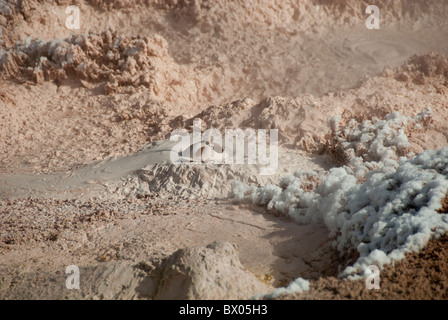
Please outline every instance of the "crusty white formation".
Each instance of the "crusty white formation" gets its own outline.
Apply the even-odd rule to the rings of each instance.
[[[412,119],[394,113],[387,116],[385,120],[357,124],[353,121],[345,129],[345,140],[339,135],[338,140],[346,151],[353,155],[346,166],[331,169],[325,177],[316,172],[299,172],[283,178],[278,185],[268,185],[259,189],[235,181],[233,188],[233,196],[236,201],[250,201],[290,216],[300,223],[322,222],[329,228],[331,237],[335,238],[334,245],[342,254],[355,250],[360,255],[356,262],[341,273],[342,277],[357,278],[361,277],[366,267],[373,264],[381,266],[404,258],[405,253],[421,250],[431,237],[438,237],[448,231],[448,215],[438,213],[448,189],[448,147],[436,151],[428,150],[410,159],[398,156],[409,144],[403,132],[409,122],[416,126],[430,114],[428,110]],[[313,191],[304,190],[303,181],[309,180],[322,181]],[[356,146],[366,151],[357,154]]]

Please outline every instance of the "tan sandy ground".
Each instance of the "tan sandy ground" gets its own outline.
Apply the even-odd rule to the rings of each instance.
[[[386,268],[382,273],[382,288],[377,292],[367,291],[363,283],[338,280],[334,277],[350,259],[338,257],[331,247],[325,227],[317,225],[301,226],[259,208],[236,206],[225,199],[232,179],[237,178],[263,185],[297,169],[327,170],[339,161],[326,154],[329,136],[328,117],[342,113],[344,119],[368,119],[395,111],[411,117],[430,105],[435,115],[430,126],[407,133],[414,152],[445,147],[448,140],[448,50],[447,3],[418,1],[374,1],[382,11],[381,30],[365,29],[365,3],[361,1],[300,1],[175,1],[74,1],[81,9],[81,29],[69,40],[57,44],[48,41],[67,38],[71,32],[65,26],[67,1],[12,1],[8,8],[0,7],[1,49],[12,50],[0,64],[0,295],[2,299],[46,298],[155,298],[163,262],[180,248],[207,245],[214,241],[236,243],[247,282],[252,284],[250,274],[255,275],[259,283],[247,290],[245,297],[286,284],[298,276],[311,280],[311,291],[288,298],[348,298],[352,299],[429,298],[446,299],[446,238],[431,242],[424,251]],[[245,127],[280,130],[281,164],[277,175],[263,180],[251,168],[169,171],[174,169],[165,164],[167,147],[163,141],[176,128],[190,128],[194,117],[203,119],[203,126],[218,128]],[[78,292],[65,290],[65,266],[77,264],[92,284]],[[16,41],[26,42],[29,36],[44,40],[34,49],[20,48]],[[148,176],[155,176],[154,189],[141,196],[139,188]],[[75,59],[70,60],[66,52],[75,52]]]

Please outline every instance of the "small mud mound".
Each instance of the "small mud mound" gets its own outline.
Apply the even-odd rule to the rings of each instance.
[[[272,289],[258,280],[254,275],[244,269],[240,262],[236,248],[234,245],[227,243],[219,243],[215,242],[208,245],[204,248],[199,247],[182,249],[173,254],[166,262],[163,272],[163,276],[154,299],[246,299],[257,293],[270,291]]]
[[[271,292],[272,288],[259,280],[251,273],[244,268],[239,259],[236,245],[215,242],[203,247],[196,247],[180,249],[165,260],[162,264],[150,262],[141,262],[136,264],[129,261],[114,261],[93,265],[79,267],[80,282],[78,290],[67,290],[65,285],[69,275],[64,273],[64,267],[49,269],[40,269],[35,272],[16,270],[13,276],[3,278],[3,284],[0,288],[0,297],[32,299],[38,298],[65,299],[166,299],[247,299],[256,294]],[[45,285],[29,287],[29,282],[37,278],[50,280]],[[2,267],[2,272],[7,271]]]
[[[259,176],[259,171],[256,165],[236,165],[202,164],[198,165],[165,163],[158,164],[153,168],[149,170],[139,170],[138,177],[140,181],[147,182],[149,191],[162,194],[169,196],[178,196],[181,198],[192,198],[203,197],[207,198],[224,197],[229,193],[232,183],[235,179],[245,181],[250,181],[257,184],[264,182],[273,183],[273,178]]]
[[[304,153],[279,147],[278,166],[275,172],[269,175],[260,175],[260,171],[264,169],[267,165],[255,164],[235,164],[203,163],[199,164],[189,163],[174,163],[167,161],[148,166],[127,177],[125,182],[121,181],[109,188],[110,191],[125,196],[136,196],[140,197],[152,194],[156,194],[163,199],[170,198],[188,199],[203,198],[211,199],[226,198],[231,190],[234,181],[238,181],[259,186],[276,182],[282,175],[296,171],[303,171],[312,170],[323,171],[330,161],[330,156],[309,156]]]

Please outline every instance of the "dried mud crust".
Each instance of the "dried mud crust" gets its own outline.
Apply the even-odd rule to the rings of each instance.
[[[36,86],[16,86],[8,82],[0,91],[0,101],[4,102],[1,108],[3,125],[0,129],[1,168],[10,172],[19,169],[29,171],[51,171],[64,170],[117,155],[136,151],[151,141],[168,138],[173,130],[183,128],[190,130],[194,119],[202,118],[204,126],[216,128],[222,131],[229,128],[279,129],[279,142],[287,147],[300,149],[312,153],[319,153],[327,150],[331,132],[327,119],[340,113],[345,123],[353,118],[360,122],[382,116],[395,111],[412,118],[427,107],[432,109],[434,116],[431,123],[418,130],[410,127],[405,131],[415,153],[428,149],[437,149],[447,145],[448,133],[446,99],[448,89],[446,81],[447,62],[444,56],[435,53],[412,58],[400,67],[388,69],[383,75],[367,79],[359,87],[318,97],[302,94],[294,98],[270,97],[258,102],[248,98],[220,105],[211,106],[191,118],[179,114],[183,108],[170,102],[158,99],[152,92],[143,90],[129,95],[116,93],[109,95],[99,94],[95,88],[83,87],[72,76],[59,86],[46,82]],[[404,81],[400,76],[404,71],[410,81]],[[90,147],[84,146],[87,139]],[[416,78],[424,79],[415,83]],[[58,72],[64,70],[55,67]]]
[[[97,161],[120,155],[134,153],[151,141],[164,139],[167,133],[178,126],[168,114],[170,107],[162,101],[154,100],[149,94],[133,96],[115,94],[114,96],[94,95],[87,98],[83,95],[87,90],[83,88],[69,90],[65,87],[59,88],[54,84],[46,82],[40,86],[15,86],[9,83],[0,89],[0,109],[2,125],[0,129],[0,172],[17,172],[18,167],[22,173],[31,172],[67,171]],[[16,98],[23,93],[21,100]]]
[[[11,200],[0,200],[0,227],[1,231],[0,242],[4,245],[24,245],[50,241],[57,241],[62,232],[82,230],[90,228],[94,224],[98,225],[102,224],[113,223],[119,220],[134,219],[138,216],[167,214],[183,211],[174,203],[159,201],[155,195],[140,199],[136,198],[114,201],[98,201],[92,200],[88,201],[47,199],[35,199],[31,198]]]
[[[33,80],[37,83],[44,81],[64,80],[70,74],[79,79],[95,83],[104,82],[105,93],[117,92],[120,87],[127,87],[128,94],[132,87],[142,86],[154,92],[158,90],[155,81],[155,69],[157,64],[165,67],[174,64],[167,52],[167,42],[160,36],[146,37],[129,37],[120,35],[115,31],[108,30],[101,33],[90,33],[86,35],[74,35],[62,41],[55,40],[47,42],[39,40],[29,40],[22,46],[17,46],[14,50],[3,57],[1,73],[3,78],[7,79],[12,77],[21,81]]]
[[[365,280],[359,280],[353,281],[347,280],[343,280],[333,277],[326,277],[310,283],[310,291],[304,293],[280,297],[280,299],[379,299],[431,299],[444,300],[448,299],[448,234],[437,240],[431,240],[423,250],[418,253],[407,254],[405,259],[396,263],[392,266],[387,266],[380,273],[380,290],[367,290]]]
[[[430,44],[446,54],[446,47],[437,44],[436,33],[442,35],[447,26],[448,6],[444,1],[436,2],[409,0],[392,1],[266,0],[259,1],[151,0],[59,0],[12,0],[0,3],[0,55],[7,51],[0,63],[0,171],[15,173],[53,171],[67,171],[118,155],[134,153],[149,142],[166,138],[176,128],[190,128],[194,118],[201,118],[205,124],[219,129],[232,128],[280,129],[280,141],[283,146],[311,153],[328,152],[332,132],[327,122],[328,117],[341,114],[342,125],[354,119],[359,123],[396,111],[410,118],[430,106],[435,116],[422,127],[407,126],[404,131],[414,152],[445,147],[448,140],[447,110],[448,70],[446,57],[437,53],[424,54],[419,50]],[[176,213],[176,200],[143,198],[109,202],[94,200],[85,202],[36,199],[0,200],[0,253],[12,257],[11,264],[27,259],[30,252],[36,253],[39,246],[50,248],[89,244],[72,255],[78,259],[84,254],[97,262],[111,262],[122,258],[123,251],[114,241],[90,240],[86,230],[103,230],[121,224],[114,231],[121,235],[119,228],[136,223],[127,231],[128,259],[147,254],[150,250],[162,254],[175,249],[176,236],[155,251],[147,241],[134,242],[134,234],[140,218],[153,215],[169,216]],[[386,268],[381,275],[382,287],[381,291],[366,291],[364,281],[347,282],[332,277],[341,271],[336,269],[354,262],[355,256],[337,257],[329,246],[324,250],[332,259],[325,259],[317,254],[304,259],[309,271],[300,275],[313,280],[310,292],[281,298],[360,298],[365,299],[388,298],[447,298],[447,237],[431,241],[424,250]],[[418,36],[404,37],[379,38],[366,46],[365,34],[337,34],[344,29],[364,28],[366,6],[373,4],[381,8],[383,30],[398,25],[410,30],[436,26],[438,31],[428,35],[433,42],[419,41]],[[82,12],[82,30],[71,35],[64,25],[66,17],[64,10],[68,4],[80,5]],[[410,52],[420,51],[400,66],[388,68],[377,77],[378,67],[392,61],[398,66]],[[23,281],[24,290],[13,293],[19,298],[34,296],[27,291],[28,283]],[[347,163],[343,148],[335,147],[333,156]],[[154,243],[178,226],[171,226],[154,237]],[[180,212],[194,213],[197,201]],[[277,279],[277,284],[286,285],[294,277]],[[448,210],[446,197],[439,212],[443,215]],[[370,75],[353,88],[360,74]],[[142,226],[135,238],[148,236]],[[311,192],[319,181],[304,186]],[[41,254],[39,264],[46,264],[47,255]],[[73,257],[66,255],[60,258],[61,265]],[[344,42],[343,46],[332,46],[332,42]],[[340,63],[342,69],[330,67]],[[163,225],[167,219],[161,219],[157,222]],[[31,284],[38,286],[42,278]],[[167,179],[163,169],[159,174]]]
[[[259,291],[267,291],[274,286],[283,285],[296,277],[298,272],[303,272],[311,277],[318,277],[322,271],[325,275],[333,269],[329,258],[333,251],[329,245],[325,229],[318,226],[300,226],[291,221],[267,214],[233,206],[202,201],[163,201],[156,197],[133,198],[120,201],[100,201],[93,199],[89,201],[42,199],[23,199],[0,201],[0,226],[5,232],[0,241],[0,266],[2,277],[0,284],[0,297],[5,298],[51,298],[61,299],[70,292],[63,292],[65,280],[59,277],[69,262],[78,265],[84,273],[88,268],[101,269],[112,264],[124,264],[132,269],[141,262],[146,265],[156,265],[179,249],[206,245],[214,241],[229,242],[238,246],[239,258],[245,269],[250,271],[252,282],[262,288],[248,294],[244,289],[225,293],[203,292],[199,298],[214,297],[248,298]],[[216,274],[218,282],[225,283],[232,278],[231,274],[215,273],[206,268],[201,274],[210,281],[212,288]],[[122,288],[127,299],[135,295],[134,288]],[[105,298],[125,298],[109,291]],[[101,282],[91,286],[94,291],[101,291]],[[117,279],[108,284],[114,286],[121,282]],[[231,260],[229,266],[223,265],[224,269],[235,265]],[[87,298],[75,294],[73,298]],[[172,270],[168,263],[165,271]],[[130,277],[139,282],[144,279]],[[170,284],[175,287],[179,284],[175,282]],[[81,291],[90,289],[84,286]],[[57,280],[52,280],[57,273]]]
[[[389,77],[393,77],[397,80],[403,82],[414,83],[418,85],[423,85],[431,81],[435,87],[436,86],[439,91],[446,92],[448,85],[448,63],[446,58],[442,55],[434,52],[422,56],[416,55],[411,56],[406,62],[406,63],[399,67],[394,69],[388,68],[383,72],[383,75]]]

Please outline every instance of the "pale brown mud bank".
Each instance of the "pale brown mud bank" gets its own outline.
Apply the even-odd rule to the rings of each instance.
[[[421,124],[401,128],[410,144],[405,152],[436,150],[448,146],[448,21],[448,1],[283,1],[128,0],[20,1],[0,2],[0,295],[1,299],[74,298],[148,299],[167,298],[245,298],[283,286],[298,277],[311,280],[310,292],[281,298],[366,298],[446,298],[446,238],[429,242],[427,248],[384,270],[382,292],[366,291],[362,281],[345,281],[334,278],[354,257],[340,257],[332,247],[326,227],[320,224],[300,225],[263,208],[231,203],[227,198],[234,179],[260,186],[278,183],[280,178],[297,170],[313,170],[325,177],[329,169],[347,164],[348,158],[327,119],[341,114],[341,126],[383,118],[394,111],[411,118],[429,107],[432,115]],[[194,119],[202,119],[203,129],[213,127],[223,132],[228,128],[279,129],[279,170],[273,176],[260,176],[257,166],[177,166],[168,162],[172,143],[167,140],[174,129],[191,129]],[[65,266],[79,264],[86,286],[76,293],[65,289]],[[81,30],[67,30],[65,9],[70,3],[80,6]],[[377,5],[381,13],[381,29],[369,31],[365,26],[367,5]],[[192,286],[172,287],[178,278],[216,288],[208,293]],[[206,268],[223,273],[223,278],[209,277]],[[316,180],[303,187],[312,190],[321,182]],[[204,263],[197,262],[197,255],[211,258]]]

